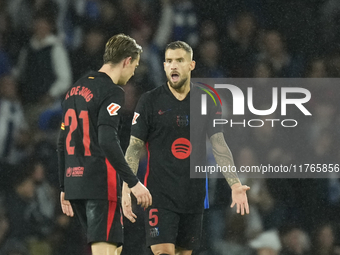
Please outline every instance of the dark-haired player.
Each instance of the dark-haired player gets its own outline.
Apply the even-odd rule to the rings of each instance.
[[[117,198],[120,190],[118,174],[128,185],[140,204],[144,207],[151,205],[151,196],[148,190],[138,180],[129,167],[124,158],[117,135],[120,118],[121,107],[124,103],[124,91],[119,85],[125,85],[134,73],[135,69],[138,65],[142,49],[132,38],[123,34],[111,37],[105,46],[104,63],[99,71],[92,71],[77,81],[68,91],[62,104],[63,114],[63,121],[59,138],[58,148],[59,164],[59,173],[61,192],[60,196],[62,209],[65,214],[71,217],[75,214],[86,231],[88,241],[91,245],[93,255],[114,254],[117,247],[122,244],[123,239],[120,210],[120,206]]]
[[[167,77],[167,83],[143,95],[138,103],[132,125],[130,144],[126,152],[126,159],[133,171],[137,174],[140,152],[146,144],[148,152],[148,166],[144,184],[148,187],[153,197],[153,205],[145,211],[146,240],[154,254],[164,254],[175,255],[175,248],[181,255],[190,255],[194,249],[199,248],[205,195],[205,179],[190,179],[190,158],[193,157],[200,162],[205,161],[205,137],[209,136],[213,149],[213,153],[219,166],[234,166],[232,155],[225,141],[221,127],[213,127],[212,119],[221,117],[221,107],[213,105],[212,100],[208,102],[208,110],[210,114],[203,116],[197,116],[201,125],[191,129],[190,134],[190,98],[194,101],[200,98],[202,90],[191,86],[190,80],[191,72],[195,67],[195,63],[191,47],[184,42],[178,41],[169,44],[165,51],[164,69]],[[247,200],[246,191],[249,187],[241,184],[236,174],[227,171],[224,175],[232,190],[232,207],[236,204],[238,213],[249,213],[249,206]],[[134,222],[136,217],[131,209],[130,190],[124,182],[123,191],[123,213],[130,221]],[[203,138],[190,140],[190,135]]]

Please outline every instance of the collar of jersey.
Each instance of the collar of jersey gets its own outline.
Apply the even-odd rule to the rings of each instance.
[[[193,88],[193,85],[194,84],[190,83],[190,90],[186,96],[183,100],[178,100],[173,94],[170,90],[167,84],[167,81],[164,86],[165,91],[175,100],[179,102],[183,102],[187,100],[190,100],[191,89]]]

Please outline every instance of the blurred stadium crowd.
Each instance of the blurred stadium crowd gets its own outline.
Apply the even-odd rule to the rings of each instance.
[[[275,78],[340,78],[340,1],[333,0],[116,0],[0,0],[0,255],[73,255],[90,253],[76,221],[72,221],[60,212],[58,188],[56,142],[61,120],[60,102],[64,93],[72,83],[89,70],[97,70],[102,64],[102,56],[106,40],[114,34],[123,32],[133,37],[143,48],[140,64],[133,77],[125,88],[126,98],[121,142],[123,149],[127,147],[130,123],[135,105],[141,94],[164,83],[163,59],[164,49],[167,43],[174,40],[186,40],[194,49],[194,58],[197,64],[192,77]],[[340,253],[340,183],[338,178],[328,179],[253,179],[242,180],[251,187],[249,198],[251,214],[245,217],[238,216],[230,208],[230,191],[224,179],[211,180],[210,191],[211,208],[205,214],[202,249],[194,254],[222,255],[227,254],[331,255]],[[233,153],[236,165],[243,165],[305,163],[340,163],[339,130],[339,87],[321,84],[310,89],[314,96],[308,104],[313,114],[313,121],[302,121],[302,125],[290,132],[268,126],[255,129],[237,127],[226,130],[226,140]],[[268,91],[271,85],[263,85],[259,90]]]

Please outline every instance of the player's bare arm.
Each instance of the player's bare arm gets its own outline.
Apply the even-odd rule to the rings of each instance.
[[[135,175],[137,175],[139,163],[141,152],[145,145],[144,141],[133,136],[131,136],[129,146],[127,149],[125,156],[125,158],[128,164],[132,170]]]
[[[249,207],[247,198],[246,191],[250,189],[250,187],[241,184],[236,172],[227,171],[222,173],[223,174],[228,183],[232,190],[232,202],[231,207],[234,207],[235,203],[237,206],[237,213],[241,213],[243,216],[245,211],[249,215]],[[211,136],[210,141],[212,145],[213,154],[218,165],[222,167],[225,166],[234,166],[233,156],[225,140],[222,131]]]
[[[234,163],[232,154],[224,139],[223,133],[219,132],[211,136],[210,141],[212,145],[213,150],[213,154],[218,165],[221,166],[234,166]],[[239,177],[238,179],[237,173],[235,173],[227,171],[228,172],[223,172],[223,174],[229,185],[231,187],[235,184],[240,182]]]
[[[144,141],[133,136],[131,136],[129,146],[126,151],[125,158],[128,164],[132,170],[135,175],[137,175],[139,163],[141,152],[145,145]],[[123,212],[124,216],[134,223],[137,220],[134,220],[138,217],[133,213],[131,203],[131,197],[130,195],[131,191],[128,186],[124,181],[123,185],[122,194],[122,204]]]

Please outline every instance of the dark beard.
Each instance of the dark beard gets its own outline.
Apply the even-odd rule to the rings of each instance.
[[[184,85],[188,78],[184,79],[178,83],[176,85],[172,83],[171,79],[168,78],[168,81],[171,87],[176,90],[179,89]]]

